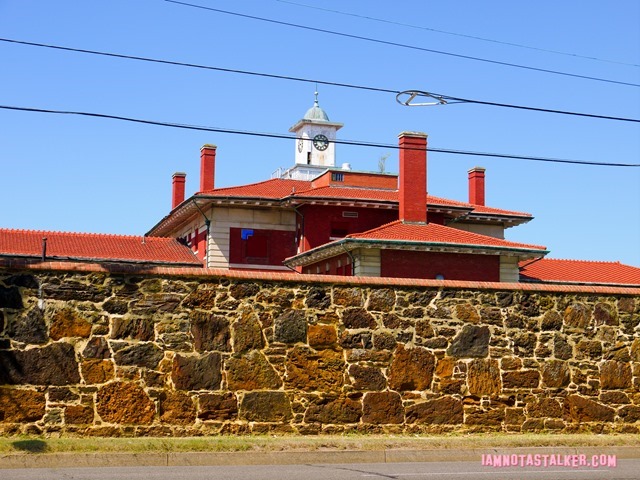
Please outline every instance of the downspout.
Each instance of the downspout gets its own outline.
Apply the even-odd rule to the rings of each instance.
[[[304,248],[304,243],[302,243],[302,239],[304,238],[305,224],[305,220],[304,216],[298,209],[298,207],[294,206],[293,205],[293,209],[296,214],[300,216],[301,219],[300,224],[300,237],[301,238],[296,241],[301,245],[301,248]],[[302,250],[302,251],[298,253],[304,253],[304,250]]]
[[[351,276],[355,276],[355,260],[352,254],[346,247],[345,243],[342,243],[341,245],[350,259],[351,261],[352,268],[351,271]]]
[[[209,267],[208,266],[208,256],[210,236],[210,227],[211,223],[210,220],[204,213],[197,203],[195,198],[191,198],[193,203],[204,218],[205,222],[207,238],[206,237],[205,252],[204,258],[205,268]]]

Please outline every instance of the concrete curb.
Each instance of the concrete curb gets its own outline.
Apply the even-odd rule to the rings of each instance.
[[[640,447],[613,446],[615,447],[563,447],[491,448],[456,450],[437,449],[433,450],[402,450],[396,449],[355,451],[349,450],[301,451],[253,452],[191,452],[169,453],[75,453],[43,454],[18,454],[0,455],[0,469],[93,467],[138,466],[188,466],[253,465],[318,464],[428,462],[480,461],[482,454],[543,454],[555,454],[564,455],[583,454],[589,456],[603,454],[616,455],[618,459],[640,458]]]

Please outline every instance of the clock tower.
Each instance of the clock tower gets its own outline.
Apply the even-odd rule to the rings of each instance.
[[[315,98],[314,105],[306,113],[303,118],[288,130],[296,134],[295,153],[295,170],[302,174],[304,170],[309,170],[308,175],[315,176],[328,168],[335,167],[336,163],[335,141],[337,132],[344,124],[330,121],[327,114],[318,104],[318,92],[315,92]]]

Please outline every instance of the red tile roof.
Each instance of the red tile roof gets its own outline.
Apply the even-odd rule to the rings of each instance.
[[[544,259],[539,261],[529,262],[521,262],[520,267],[520,273],[521,281],[534,282],[572,283],[608,285],[640,285],[640,268],[635,267],[615,262],[589,261],[558,259]]]
[[[284,179],[271,179],[256,183],[232,187],[219,188],[197,194],[198,196],[243,197],[274,199],[282,199],[296,192],[311,189],[311,182],[298,180]]]
[[[363,239],[434,243],[481,246],[511,248],[546,251],[546,247],[536,245],[513,242],[497,238],[466,231],[433,223],[421,224],[404,223],[400,221],[395,221],[363,233],[351,234],[346,238]]]
[[[115,235],[43,231],[0,229],[0,256],[12,256],[42,258],[43,238],[47,238],[46,247],[47,260],[62,259],[103,262],[139,262],[160,265],[164,264],[202,266],[202,262],[193,254],[189,248],[179,243],[176,239],[168,238]]]
[[[262,182],[232,187],[219,188],[197,194],[199,196],[230,197],[243,197],[280,200],[290,197],[305,198],[309,197],[351,200],[361,200],[391,202],[399,202],[398,190],[393,190],[382,188],[328,186],[318,187],[312,187],[312,182],[308,181],[285,179],[271,179]],[[427,203],[431,205],[438,205],[470,209],[479,214],[527,217],[530,218],[532,214],[495,208],[484,206],[480,206],[434,196],[427,196]]]

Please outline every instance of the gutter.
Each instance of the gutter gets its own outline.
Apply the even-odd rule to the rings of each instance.
[[[487,250],[494,251],[498,253],[502,252],[525,253],[543,256],[550,252],[545,250],[511,247],[487,246],[479,245],[459,244],[436,242],[418,242],[395,240],[386,240],[382,241],[378,240],[350,238],[346,238],[316,248],[299,254],[295,256],[285,260],[285,264],[303,265],[297,261],[311,257],[315,254],[319,255],[318,261],[330,256],[328,251],[338,247],[342,246],[344,250],[352,250],[360,245],[371,246],[379,245],[383,249],[387,249],[391,246],[422,247],[438,247],[448,249],[454,249],[459,248],[477,250]],[[322,255],[323,250],[327,250],[326,255]],[[420,250],[426,250],[426,248]]]

